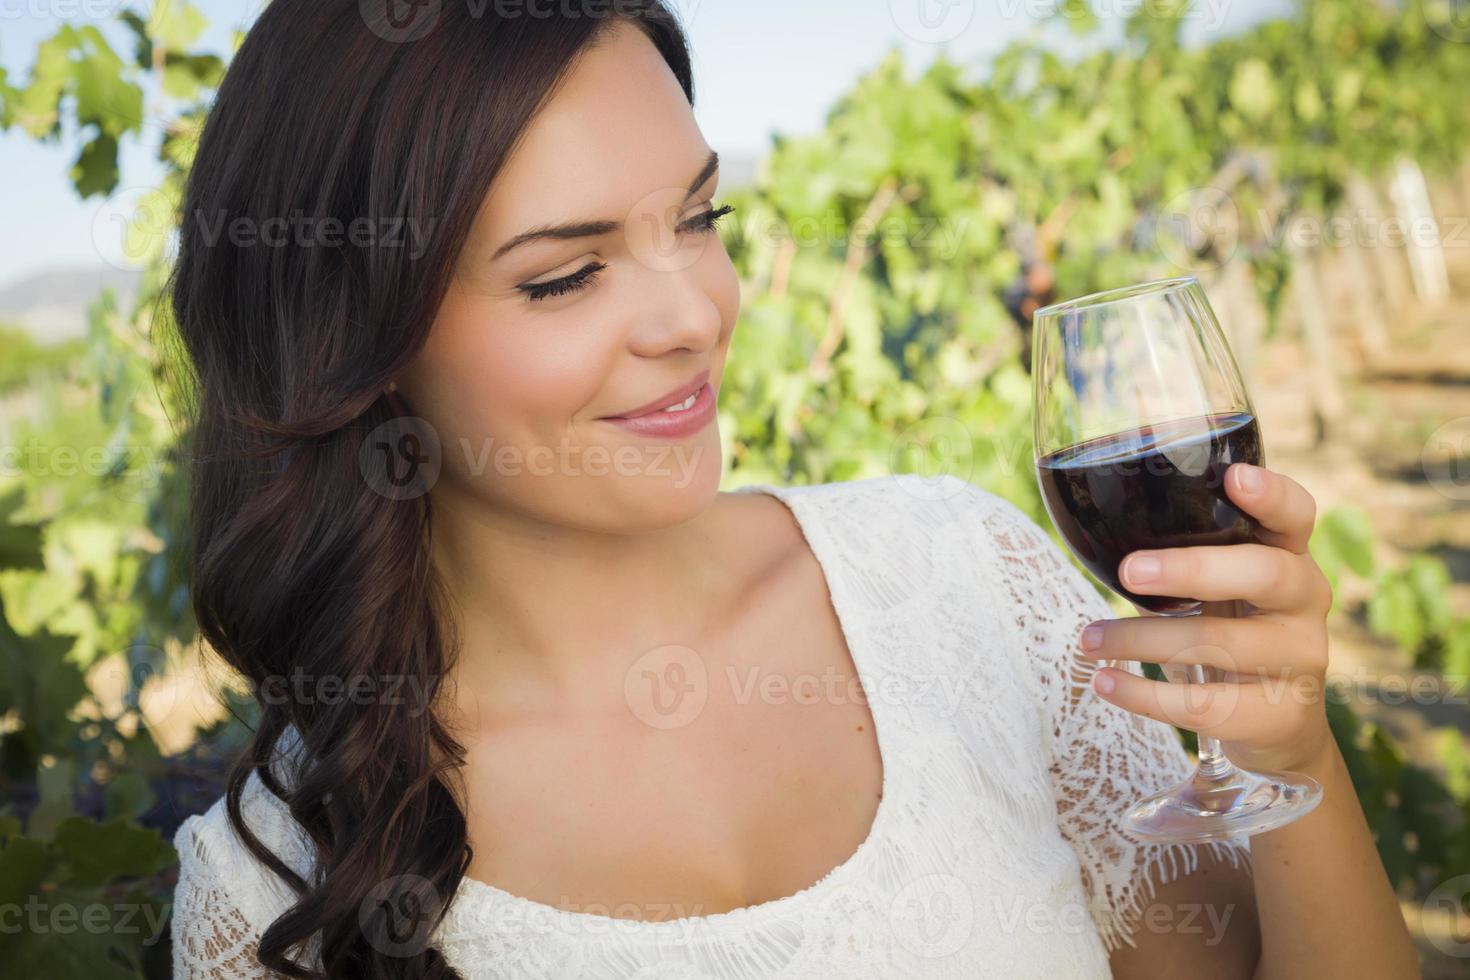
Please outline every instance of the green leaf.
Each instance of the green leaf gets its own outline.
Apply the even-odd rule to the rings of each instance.
[[[116,188],[119,178],[118,163],[118,144],[114,136],[104,133],[97,136],[84,145],[70,173],[70,177],[79,194],[84,198],[94,196],[106,196]]]
[[[186,0],[168,0],[153,5],[153,12],[148,22],[147,33],[159,44],[172,51],[183,51],[196,41],[207,25],[207,19],[200,10]]]
[[[135,55],[135,63],[140,68],[146,70],[152,67],[153,61],[153,44],[148,23],[136,12],[130,9],[123,11],[118,17],[132,32],[136,40]]]
[[[1078,36],[1086,36],[1096,30],[1099,24],[1098,16],[1087,0],[1063,0],[1057,12],[1067,23],[1071,31]]]
[[[148,876],[171,867],[177,862],[177,856],[171,844],[156,829],[140,827],[127,818],[121,816],[102,824],[73,815],[61,823],[55,830],[54,843],[57,855],[65,862],[65,881],[75,885],[101,885],[119,878]]]
[[[69,717],[70,710],[87,694],[85,679],[76,664],[66,658],[74,640],[43,631],[23,637],[15,632],[4,615],[4,605],[0,602],[0,713],[13,708],[24,721],[27,743],[38,753],[64,753],[78,724]]]
[[[1360,508],[1348,506],[1338,506],[1327,510],[1318,520],[1309,544],[1309,550],[1335,590],[1344,570],[1350,570],[1361,578],[1371,577],[1374,568],[1372,527],[1367,513]]]
[[[181,100],[191,100],[198,97],[202,89],[217,87],[224,73],[224,64],[218,57],[211,55],[183,56],[170,53],[166,59],[163,80],[164,91],[171,97]]]
[[[18,487],[0,499],[0,568],[38,569],[44,567],[42,559],[42,531],[40,525],[11,523],[14,515],[23,505],[25,498],[25,490]]]
[[[1246,118],[1253,121],[1264,119],[1274,108],[1277,101],[1277,94],[1270,65],[1260,58],[1248,58],[1237,64],[1229,84],[1229,96],[1231,104]]]
[[[1470,685],[1470,618],[1463,618],[1456,621],[1447,632],[1441,671],[1445,676]]]
[[[108,817],[139,817],[152,807],[157,797],[145,777],[136,772],[120,772],[113,776],[107,787],[105,799],[105,809]]]
[[[57,861],[42,842],[11,832],[0,845],[0,908],[23,905],[27,896],[35,892],[48,873]]]
[[[1368,605],[1368,622],[1371,633],[1392,640],[1405,650],[1411,653],[1417,650],[1425,635],[1425,626],[1414,592],[1406,580],[1398,575],[1391,575],[1382,579],[1378,588]]]
[[[73,81],[72,92],[76,100],[74,109],[79,122],[96,126],[102,134],[115,137],[140,130],[143,122],[143,91],[129,78],[130,68],[113,52],[97,28],[89,27],[79,32],[71,61]]]
[[[1452,615],[1449,600],[1449,590],[1453,581],[1448,568],[1442,560],[1426,554],[1415,554],[1409,560],[1406,571],[1406,577],[1415,595],[1425,626],[1426,632],[1433,635],[1442,634],[1448,629]]]
[[[1313,81],[1307,80],[1302,80],[1297,87],[1295,95],[1295,108],[1297,116],[1305,123],[1315,123],[1322,117],[1325,108],[1321,95]]]
[[[41,839],[49,838],[62,821],[68,819],[73,807],[76,783],[76,766],[72,759],[56,759],[49,765],[42,765],[37,772],[37,780],[39,788],[39,802],[29,818],[28,834]]]

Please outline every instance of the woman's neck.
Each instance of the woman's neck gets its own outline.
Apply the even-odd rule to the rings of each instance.
[[[448,679],[461,712],[478,712],[553,704],[565,706],[588,698],[601,703],[621,692],[628,666],[646,651],[665,644],[694,644],[734,602],[744,583],[722,493],[703,511],[684,521],[634,533],[610,533],[551,524],[451,494],[436,497],[433,508],[432,559],[453,607],[459,649]]]

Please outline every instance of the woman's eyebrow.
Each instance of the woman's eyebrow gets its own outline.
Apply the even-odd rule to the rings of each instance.
[[[562,240],[601,236],[618,230],[623,226],[621,221],[598,220],[560,224],[540,227],[517,235],[499,247],[491,257],[491,261],[495,261],[517,247],[535,241],[548,239]],[[687,190],[687,195],[692,195],[710,179],[719,168],[719,154],[712,150],[706,162]]]

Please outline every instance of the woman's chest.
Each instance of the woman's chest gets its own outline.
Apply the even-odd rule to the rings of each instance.
[[[1046,803],[1034,797],[1036,780],[1018,773],[978,775],[963,738],[936,725],[926,751],[917,751],[918,740],[899,739],[906,768],[891,770],[891,785],[868,836],[842,857],[782,888],[780,898],[731,913],[645,898],[620,904],[606,897],[638,883],[626,870],[644,858],[666,869],[659,833],[641,839],[637,856],[630,857],[593,902],[548,909],[555,896],[541,895],[542,904],[525,901],[529,887],[509,894],[470,881],[454,907],[444,944],[452,962],[470,978],[631,977],[667,980],[801,980],[812,978],[951,980],[980,977],[1106,977],[1108,967],[1090,915],[1075,855],[1061,838]],[[686,828],[664,822],[662,837],[681,837]],[[605,915],[661,920],[652,922],[609,921]],[[796,826],[813,824],[811,813],[794,817]],[[644,894],[666,895],[667,880]]]
[[[730,629],[684,643],[649,643],[628,649],[620,690],[607,690],[599,708],[552,712],[494,728],[472,744],[465,771],[470,841],[475,853],[469,876],[544,905],[623,918],[658,920],[713,914],[782,898],[811,884],[848,858],[868,835],[882,795],[883,768],[871,709],[821,579],[796,565]]]

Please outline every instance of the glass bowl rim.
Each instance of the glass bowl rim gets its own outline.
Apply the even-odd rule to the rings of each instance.
[[[1137,283],[1096,292],[1046,306],[1034,311],[1033,320],[1073,310],[1098,307],[1141,296],[1170,291],[1200,285],[1197,276],[1189,275]]]

